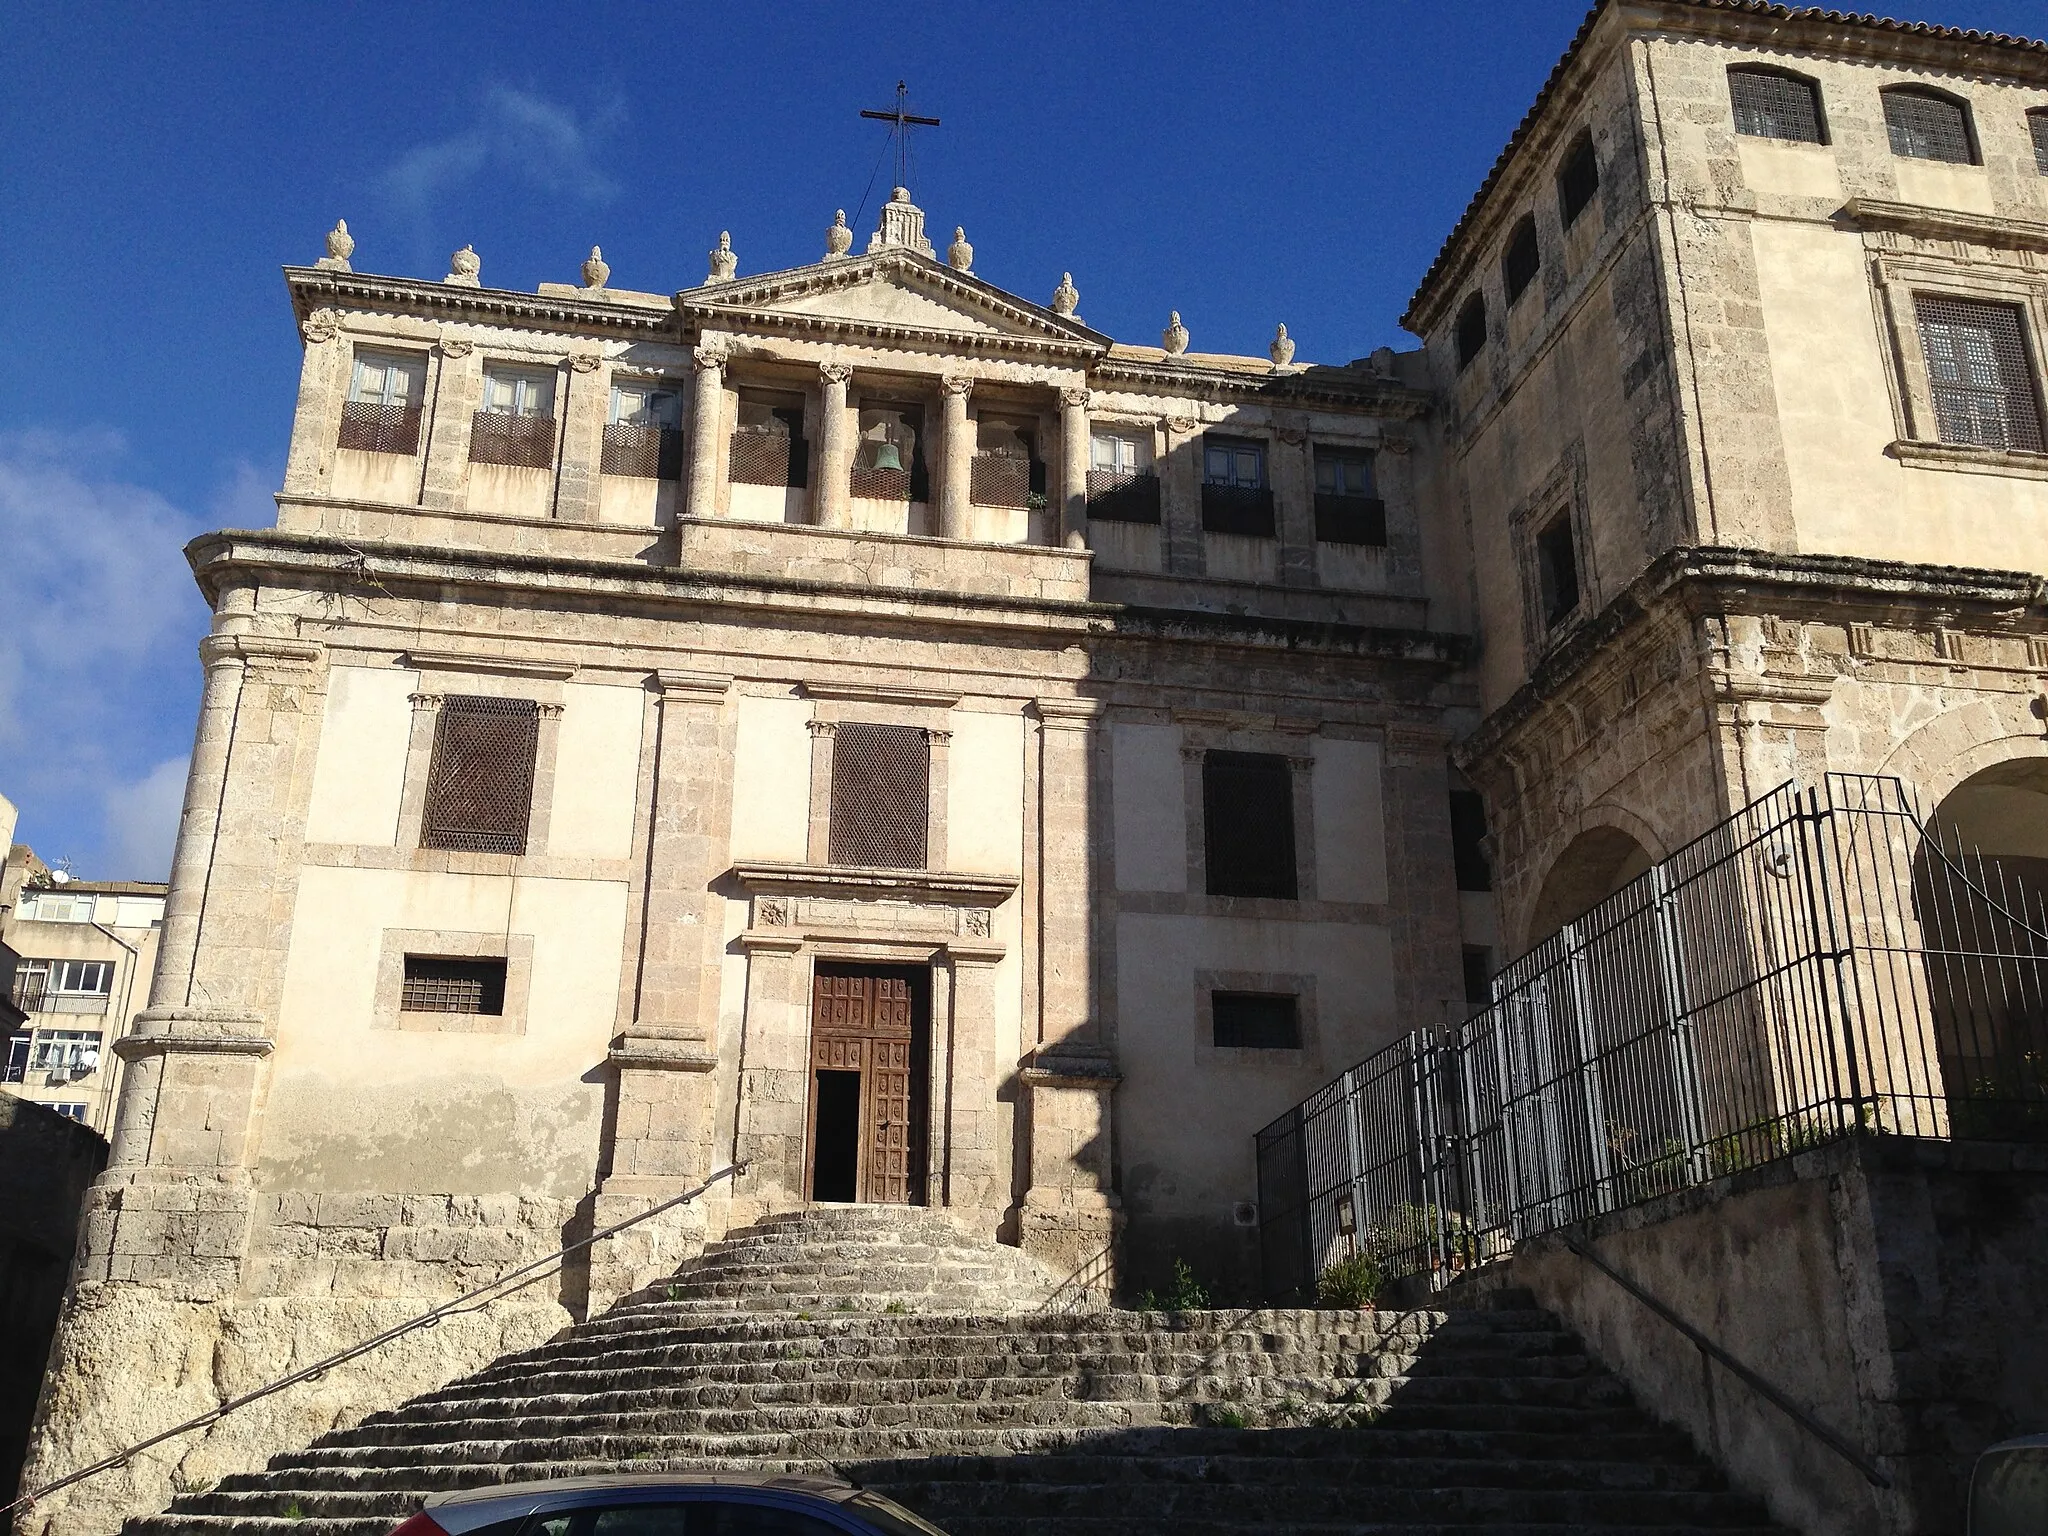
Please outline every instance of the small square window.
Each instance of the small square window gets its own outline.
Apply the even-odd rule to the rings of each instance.
[[[400,1011],[503,1016],[508,962],[503,958],[461,958],[407,954],[405,958]]]
[[[1211,993],[1212,1043],[1220,1048],[1299,1050],[1301,1046],[1298,999],[1291,995],[1221,992]]]
[[[1818,85],[1811,80],[1776,70],[1757,68],[1730,68],[1728,77],[1735,130],[1738,134],[1784,141],[1818,144],[1825,143]]]
[[[1581,598],[1575,539],[1570,516],[1569,512],[1556,518],[1535,537],[1535,555],[1541,611],[1546,630],[1554,630],[1577,611]]]
[[[1883,92],[1883,106],[1892,151],[1896,156],[1965,164],[1977,163],[1967,107],[1963,103],[1935,92],[1911,88],[1896,88]]]

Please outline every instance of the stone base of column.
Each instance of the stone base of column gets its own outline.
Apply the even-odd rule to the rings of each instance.
[[[701,1254],[711,1231],[712,1217],[705,1204],[713,1197],[708,1194],[592,1245],[589,1268],[588,1311],[593,1317],[632,1293],[658,1284]],[[632,1176],[607,1178],[594,1198],[593,1229],[601,1231],[693,1188],[697,1180]]]
[[[1115,1196],[1079,1189],[1034,1189],[1028,1192],[1017,1225],[1020,1249],[1064,1278],[1056,1302],[1112,1301],[1121,1280],[1121,1240],[1126,1218]]]
[[[1120,1078],[1109,1052],[1093,1044],[1069,1042],[1039,1048],[1018,1073],[1028,1095],[1031,1182],[1017,1220],[1020,1247],[1067,1277],[1062,1297],[1110,1299],[1118,1285],[1124,1212],[1113,1188],[1111,1148],[1112,1096]]]
[[[691,1032],[646,1025],[615,1038],[607,1056],[619,1079],[609,1172],[601,1182],[593,1205],[593,1230],[602,1230],[698,1186],[712,1171],[713,1072],[718,1062],[712,1044]],[[730,1198],[723,1188],[591,1246],[588,1308],[594,1314],[639,1288],[656,1283],[702,1250],[707,1229],[706,1202]]]

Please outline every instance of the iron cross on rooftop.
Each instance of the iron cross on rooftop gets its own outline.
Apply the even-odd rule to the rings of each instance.
[[[861,110],[861,118],[891,122],[896,145],[897,170],[894,186],[907,187],[907,165],[908,129],[912,126],[939,126],[940,120],[934,117],[915,116],[907,113],[907,84],[900,79],[896,90],[897,102],[893,111]]]

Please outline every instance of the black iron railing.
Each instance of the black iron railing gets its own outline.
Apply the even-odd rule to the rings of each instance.
[[[1460,1026],[1394,1041],[1257,1134],[1265,1282],[1274,1298],[1306,1296],[1323,1266],[1356,1252],[1371,1253],[1389,1273],[1448,1275],[1506,1252],[1516,1241],[1856,1133],[1942,1138],[2048,1139],[2048,905],[2010,869],[1920,814],[1906,785],[1892,778],[1831,774],[1818,787],[1783,786],[1685,847],[1506,968],[1493,982],[1493,1002]]]
[[[1276,537],[1275,512],[1273,494],[1269,488],[1227,485],[1205,481],[1201,493],[1202,523],[1206,532],[1268,538]]]
[[[1156,525],[1161,521],[1160,481],[1154,473],[1090,470],[1087,476],[1087,514],[1090,519]]]

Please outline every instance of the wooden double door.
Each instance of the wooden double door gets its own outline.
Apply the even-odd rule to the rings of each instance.
[[[920,969],[820,965],[814,975],[806,1196],[814,1201],[924,1204],[928,1115],[929,971]]]

